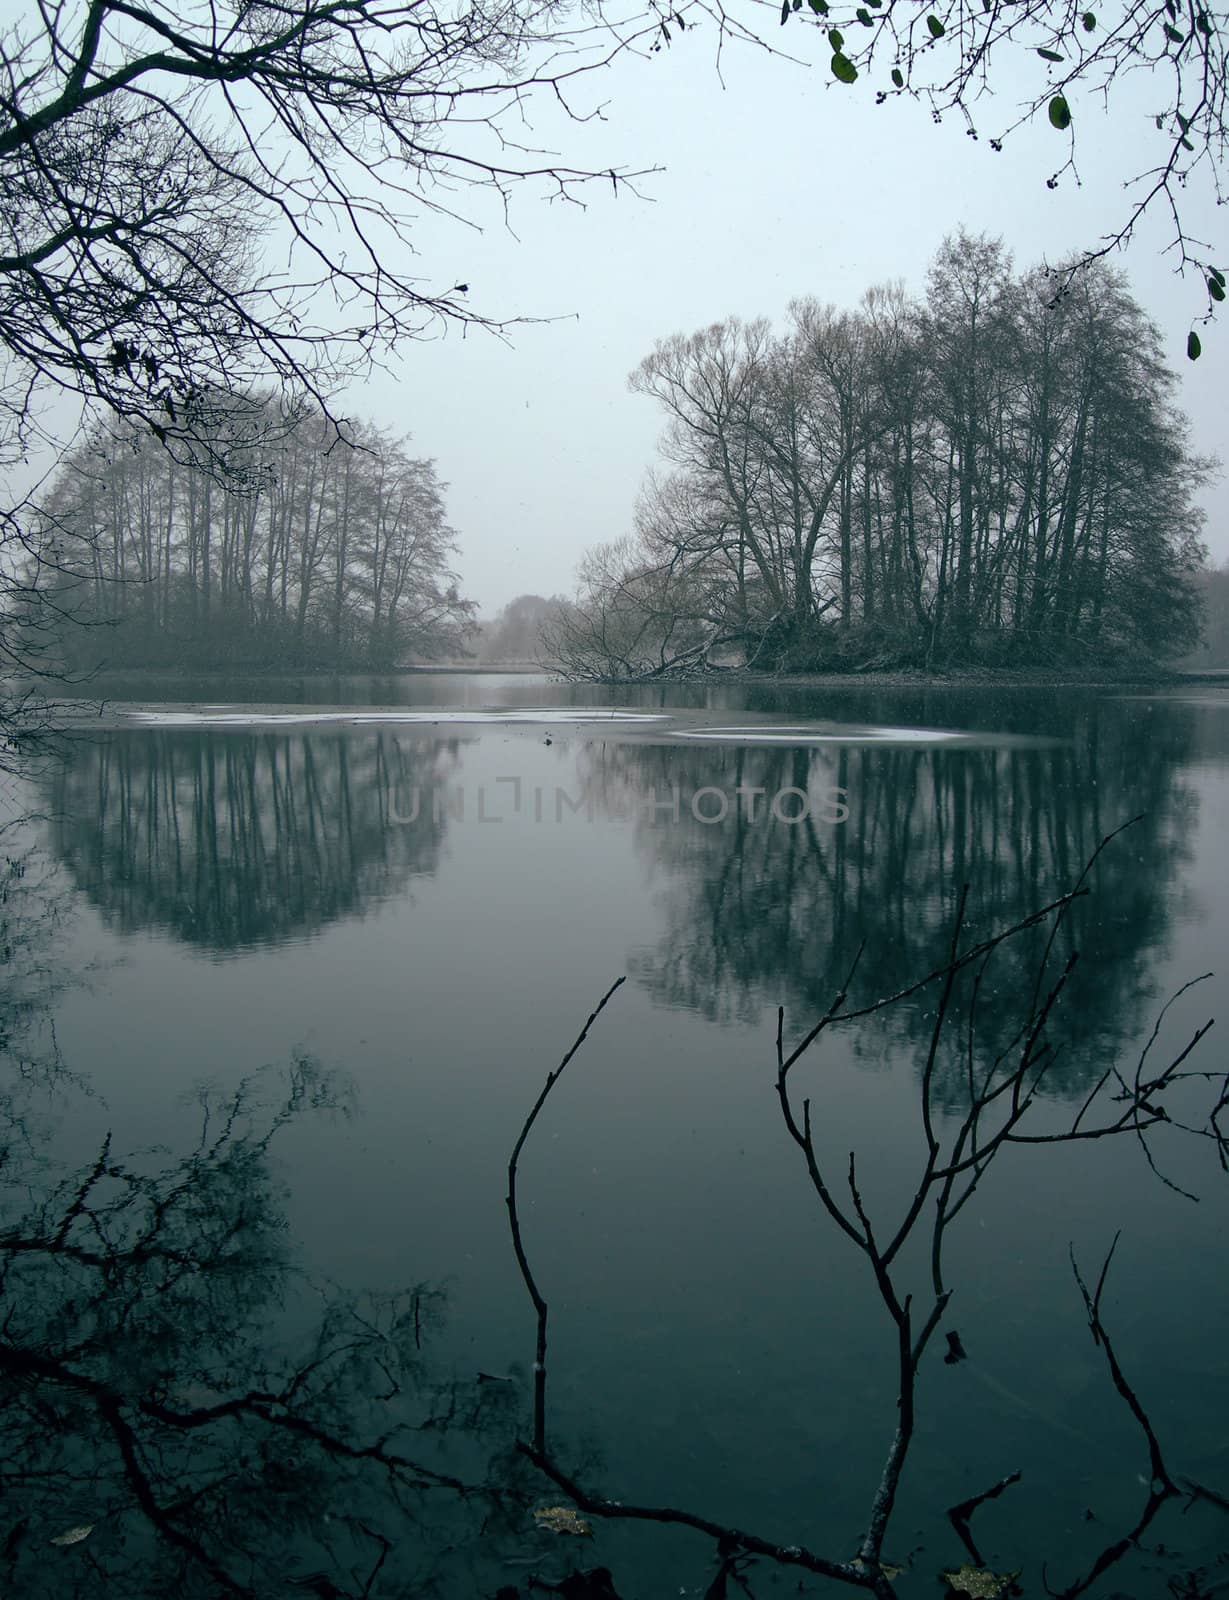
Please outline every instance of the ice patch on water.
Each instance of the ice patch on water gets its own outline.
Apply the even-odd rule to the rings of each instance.
[[[872,743],[925,744],[963,740],[974,736],[963,732],[893,727],[841,728],[828,731],[806,726],[788,727],[775,726],[769,729],[753,727],[683,730],[679,737],[691,739],[730,742],[797,745],[804,744],[855,744]]]
[[[442,725],[447,724],[574,724],[579,725],[606,724],[627,725],[654,724],[669,720],[666,714],[558,708],[521,709],[490,711],[461,711],[445,709],[368,711],[361,710],[260,712],[243,711],[217,712],[203,708],[179,711],[126,711],[127,718],[140,724],[167,727],[250,727],[306,725],[341,723],[353,725],[376,724]]]

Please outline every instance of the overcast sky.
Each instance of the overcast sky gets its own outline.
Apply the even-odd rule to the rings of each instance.
[[[433,457],[446,484],[464,590],[489,615],[519,592],[572,592],[577,562],[587,546],[628,532],[638,486],[653,461],[662,420],[650,399],[628,393],[626,377],[662,336],[693,331],[732,314],[783,321],[790,299],[803,295],[852,308],[869,285],[897,278],[919,292],[941,238],[959,227],[1003,236],[1020,267],[1094,243],[1125,216],[1124,181],[1156,159],[1161,87],[1142,78],[1119,86],[1111,118],[1077,99],[1082,186],[1067,176],[1055,192],[1044,181],[1065,156],[1066,140],[1047,125],[1017,133],[997,155],[988,142],[1012,118],[1021,85],[983,103],[975,142],[955,117],[936,127],[924,107],[900,99],[878,107],[868,78],[848,88],[831,81],[821,34],[792,24],[779,39],[815,51],[818,64],[806,69],[747,47],[726,47],[717,72],[714,29],[688,30],[668,51],[624,60],[590,80],[590,98],[604,100],[604,121],[579,127],[545,114],[534,131],[570,165],[664,169],[640,181],[643,199],[598,183],[583,210],[520,191],[511,211],[512,232],[473,194],[457,203],[482,231],[427,216],[417,236],[417,270],[434,289],[466,281],[474,307],[496,317],[555,317],[557,322],[517,329],[506,344],[481,332],[408,345],[391,373],[377,375],[347,395],[344,409],[413,435],[415,453]],[[1190,416],[1193,450],[1226,455],[1224,390],[1229,358],[1229,320],[1206,331],[1199,363],[1185,360],[1186,331],[1207,303],[1194,277],[1175,277],[1160,214],[1116,262],[1157,324],[1182,382],[1180,403]],[[1223,478],[1205,497],[1213,560],[1229,559],[1229,495]]]

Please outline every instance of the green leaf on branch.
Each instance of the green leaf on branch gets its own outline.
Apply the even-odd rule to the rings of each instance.
[[[1208,269],[1210,276],[1222,290],[1226,287],[1226,278],[1224,273],[1219,269],[1213,267]]]
[[[948,1586],[948,1594],[975,1600],[996,1600],[1019,1592],[1016,1581],[1020,1575],[1019,1570],[1001,1575],[967,1564],[956,1570],[943,1572],[941,1576]]]
[[[1085,31],[1091,32],[1095,30],[1096,26],[1096,15],[1090,12],[1085,12],[1082,17],[1082,25]]]
[[[810,8],[818,15],[827,15],[829,10],[827,0],[809,0]]]
[[[902,73],[899,68],[893,68],[891,72],[891,79],[894,85],[898,89],[904,88],[904,78]]]
[[[945,34],[946,30],[944,25],[933,13],[927,16],[927,25],[931,34],[935,38],[940,38]]]
[[[783,0],[780,20],[781,26],[786,23],[790,14],[790,0]]]
[[[1037,54],[1044,59],[1050,62],[1057,63],[1061,63],[1064,59],[1060,53],[1047,48],[1038,48]]]
[[[905,1566],[899,1565],[884,1561],[880,1561],[877,1565],[877,1571],[884,1578],[891,1581],[904,1575],[907,1570]],[[855,1557],[851,1564],[863,1574],[868,1574],[876,1569],[859,1557]]]
[[[1070,127],[1072,118],[1070,109],[1066,98],[1060,94],[1050,100],[1048,108],[1048,117],[1051,125],[1060,131],[1064,131]]]
[[[1164,26],[1164,31],[1167,38],[1172,42],[1180,44],[1184,42],[1186,36],[1179,30],[1167,22]]]
[[[1200,340],[1197,333],[1192,329],[1188,335],[1187,350],[1188,359],[1193,361],[1198,359],[1201,353],[1202,348]]]
[[[834,53],[841,53],[843,46],[843,34],[836,28],[829,30],[828,37],[829,42]]]
[[[1209,276],[1208,283],[1209,296],[1216,302],[1223,302],[1226,297],[1226,291],[1224,286],[1213,278]]]
[[[538,1525],[556,1533],[580,1536],[592,1536],[591,1526],[577,1512],[574,1508],[560,1505],[553,1505],[534,1509],[533,1516]]]
[[[843,54],[837,51],[831,59],[831,69],[835,77],[842,82],[848,84],[855,82],[858,76],[857,67]]]
[[[868,10],[864,7],[860,7],[855,11],[856,18],[863,26],[870,27],[874,25],[873,20]]]

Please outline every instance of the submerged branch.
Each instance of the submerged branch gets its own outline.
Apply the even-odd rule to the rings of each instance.
[[[537,1341],[534,1368],[534,1447],[539,1453],[545,1450],[546,1365],[548,1306],[537,1285],[524,1248],[517,1203],[517,1183],[519,1158],[530,1133],[553,1088],[587,1037],[590,1029],[626,978],[622,976],[611,985],[587,1019],[577,1037],[555,1070],[550,1073],[520,1132],[508,1164],[508,1185],[506,1199],[513,1245],[520,1272],[535,1309],[537,1320]]]

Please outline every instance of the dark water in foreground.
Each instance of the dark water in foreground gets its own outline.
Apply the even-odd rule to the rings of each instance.
[[[1068,889],[1105,834],[1142,817],[1103,853],[1055,951],[1081,953],[1049,1029],[1061,1052],[1036,1101],[1037,1128],[1056,1129],[1114,1066],[1130,1077],[1164,1001],[1229,951],[1229,692],[1146,698],[1053,691],[808,691],[719,685],[594,696],[525,677],[430,676],[388,682],[114,685],[117,702],[11,805],[43,816],[9,841],[3,1270],[3,1592],[34,1595],[257,1594],[483,1595],[604,1565],[624,1598],[705,1593],[718,1571],[712,1539],[640,1524],[598,1523],[591,1538],[537,1527],[531,1509],[562,1500],[512,1449],[529,1428],[535,1320],[507,1234],[507,1157],[544,1080],[612,980],[628,976],[545,1107],[520,1163],[523,1238],[550,1314],[550,1416],[555,1452],[586,1484],[621,1501],[676,1506],[844,1561],[854,1554],[897,1415],[893,1333],[865,1260],[822,1210],[774,1093],[776,1006],[784,1006],[787,1047],[824,1013],[863,944],[851,1005],[897,991],[942,963],[963,884],[971,939],[1011,923]],[[1023,1478],[973,1521],[982,1555],[1033,1593],[1074,1586],[1144,1509],[1149,1451],[1088,1331],[1068,1252],[1091,1280],[1121,1231],[1101,1308],[1120,1362],[1152,1420],[1170,1471],[1229,1496],[1228,1183],[1212,1142],[1163,1126],[1146,1154],[1135,1138],[1005,1148],[947,1235],[948,1314],[969,1359],[945,1365],[942,1334],[920,1369],[916,1440],[886,1546],[903,1596],[940,1594],[936,1573],[967,1558],[943,1512],[1018,1468]],[[935,984],[864,1024],[829,1033],[796,1070],[821,1162],[847,1211],[849,1150],[871,1223],[890,1237],[926,1155],[918,1100],[940,992]],[[970,1047],[980,1073],[1028,1011],[1041,944],[1025,937],[1000,950],[983,977],[971,1031],[968,989],[957,992],[932,1072],[936,1127],[950,1137],[966,1100]],[[1228,1580],[1229,1516],[1210,1502],[1173,1502],[1089,1594],[1201,1594]],[[1224,972],[1182,995],[1166,1015],[1148,1063],[1162,1066],[1222,1004]],[[760,1564],[743,1573],[754,1594],[838,1591],[827,1580]],[[1198,1079],[1166,1092],[1170,1119],[1200,1121],[1220,1089]],[[900,1254],[900,1287],[924,1301],[930,1274],[921,1247]],[[1216,1029],[1186,1065],[1225,1073]],[[462,1495],[429,1475],[499,1486],[502,1496]]]

